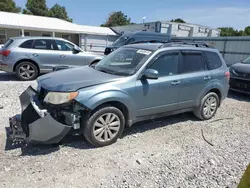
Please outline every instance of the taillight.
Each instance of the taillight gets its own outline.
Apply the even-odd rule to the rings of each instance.
[[[2,55],[6,57],[12,52],[9,50],[2,50],[1,52],[0,50],[0,55]]]
[[[225,75],[228,80],[230,80],[230,72],[228,71],[224,73],[226,74]]]

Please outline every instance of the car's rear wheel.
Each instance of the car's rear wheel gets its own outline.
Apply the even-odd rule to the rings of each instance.
[[[36,79],[38,75],[38,69],[35,64],[32,63],[27,61],[25,61],[20,63],[16,66],[16,67],[15,71],[16,75],[18,78],[19,79],[23,81],[27,81]]]
[[[117,141],[118,137],[119,138],[123,131],[125,123],[124,115],[123,114],[119,109],[112,106],[105,106],[93,112],[90,118],[85,123],[83,131],[85,138],[93,145],[99,147],[106,146],[111,144]]]
[[[204,96],[199,107],[194,111],[194,113],[199,119],[204,120],[208,120],[212,118],[216,113],[219,106],[219,98],[217,94],[213,92],[209,92],[206,96]]]

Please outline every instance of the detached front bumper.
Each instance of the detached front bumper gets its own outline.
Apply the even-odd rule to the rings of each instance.
[[[42,107],[36,99],[35,97],[37,93],[33,88],[30,87],[24,91],[20,96],[20,100],[22,109],[22,115],[17,115],[9,119],[10,127],[11,131],[10,134],[10,138],[13,142],[17,142],[24,141],[27,143],[51,144],[60,142],[61,139],[70,131],[72,127],[61,123],[56,120],[51,116],[46,109],[42,109]]]

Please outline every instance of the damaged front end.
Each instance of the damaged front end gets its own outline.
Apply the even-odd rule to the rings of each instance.
[[[45,104],[43,100],[47,93],[44,91],[40,91],[39,93],[31,87],[29,87],[20,95],[20,99],[22,111],[21,115],[17,115],[9,119],[10,127],[11,130],[10,135],[10,139],[14,142],[21,142],[41,144],[51,144],[60,142],[69,132],[76,130],[80,132],[80,128],[81,114],[84,110],[84,108],[74,101],[70,101],[69,103],[61,105],[57,105]]]

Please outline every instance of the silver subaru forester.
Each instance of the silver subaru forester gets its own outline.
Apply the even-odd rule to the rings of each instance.
[[[10,38],[3,46],[0,51],[0,70],[7,72],[14,72],[18,78],[18,79],[26,81],[27,80],[32,80],[36,79],[39,74],[51,72],[58,67],[68,68],[86,65],[92,64],[96,63],[101,60],[103,56],[98,54],[89,52],[85,52],[80,48],[74,44],[68,41],[61,38],[43,37],[18,37],[14,38]]]

